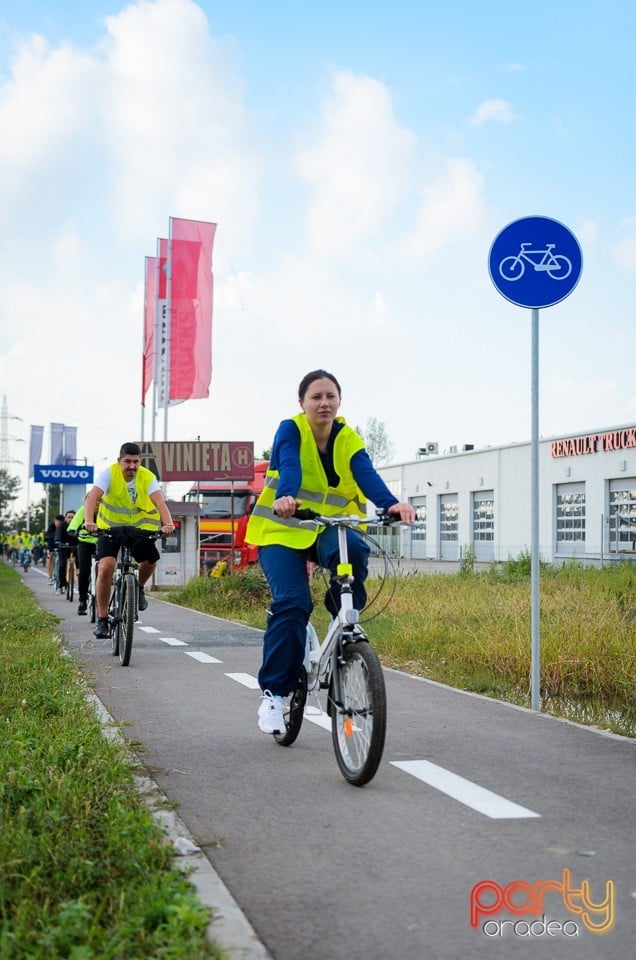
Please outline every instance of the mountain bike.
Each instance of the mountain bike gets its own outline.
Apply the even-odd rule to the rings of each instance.
[[[327,690],[327,713],[331,720],[332,741],[339,769],[348,782],[356,786],[363,786],[373,778],[381,761],[385,740],[387,709],[384,679],[381,664],[360,624],[360,612],[353,606],[352,567],[348,560],[346,529],[351,527],[366,536],[359,528],[368,523],[385,526],[401,519],[380,511],[375,518],[353,516],[323,516],[309,509],[298,509],[294,515],[305,526],[336,526],[338,531],[339,560],[336,579],[340,589],[340,607],[338,615],[331,622],[321,643],[312,624],[308,622],[305,659],[296,688],[284,701],[283,712],[285,730],[272,735],[280,746],[289,746],[295,742],[301,729],[308,693],[315,694],[319,704],[319,690]]]
[[[77,567],[75,550],[74,546],[68,550],[66,562],[66,598],[71,602],[73,602],[75,586],[77,578]]]
[[[119,545],[119,552],[112,585],[108,611],[109,631],[112,643],[112,654],[118,656],[122,666],[129,666],[132,651],[134,624],[138,617],[138,568],[132,554],[133,545],[143,539],[156,541],[158,534],[138,530],[127,525],[121,525],[102,530],[101,535],[111,539]]]

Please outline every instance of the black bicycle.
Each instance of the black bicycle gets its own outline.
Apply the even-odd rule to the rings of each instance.
[[[132,651],[134,624],[138,617],[138,566],[132,555],[132,550],[135,544],[142,540],[156,541],[158,534],[138,530],[125,525],[113,527],[100,531],[101,535],[111,539],[119,545],[119,551],[112,585],[108,611],[109,633],[111,638],[113,655],[118,656],[122,666],[129,666]]]

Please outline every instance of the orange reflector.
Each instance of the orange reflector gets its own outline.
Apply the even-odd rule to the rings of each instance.
[[[344,722],[343,724],[345,736],[348,738],[353,735],[353,725],[350,718],[348,716],[344,718]]]

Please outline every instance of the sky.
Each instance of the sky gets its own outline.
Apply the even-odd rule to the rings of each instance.
[[[121,443],[142,436],[141,379],[144,263],[174,216],[215,222],[213,364],[209,398],[185,402],[168,410],[167,439],[253,441],[256,454],[269,447],[279,421],[298,412],[297,385],[307,371],[321,367],[334,373],[343,387],[342,415],[363,431],[371,417],[384,424],[396,461],[412,460],[425,443],[485,447],[531,439],[531,311],[504,300],[489,278],[488,255],[495,238],[509,223],[527,216],[544,216],[562,222],[579,240],[584,264],[579,282],[567,299],[539,312],[539,431],[544,438],[636,422],[636,325],[632,316],[636,275],[636,4],[631,0],[535,0],[531,3],[411,0],[324,0],[319,4],[285,0],[67,0],[0,0],[0,397],[7,397],[10,459],[27,461],[30,424],[47,427],[42,462],[47,462],[49,422],[77,426],[77,454],[99,470],[116,458]],[[151,392],[142,421],[144,438],[153,436]],[[165,439],[162,411],[154,422],[154,438]],[[12,470],[26,483],[26,466],[12,464]],[[31,501],[44,490],[31,482]]]

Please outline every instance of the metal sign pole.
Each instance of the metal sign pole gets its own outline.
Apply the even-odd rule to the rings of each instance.
[[[576,237],[561,222],[545,217],[525,217],[512,222],[497,235],[490,249],[488,261],[490,276],[497,290],[512,303],[532,310],[532,362],[531,385],[532,398],[531,489],[531,654],[530,677],[532,710],[540,710],[540,610],[539,595],[540,573],[539,510],[539,383],[538,375],[539,359],[539,309],[559,303],[570,294],[578,282],[582,266],[581,250]]]
[[[530,673],[531,695],[531,706],[533,710],[540,711],[540,563],[539,518],[539,309],[532,309],[532,330],[531,415],[531,668]]]

